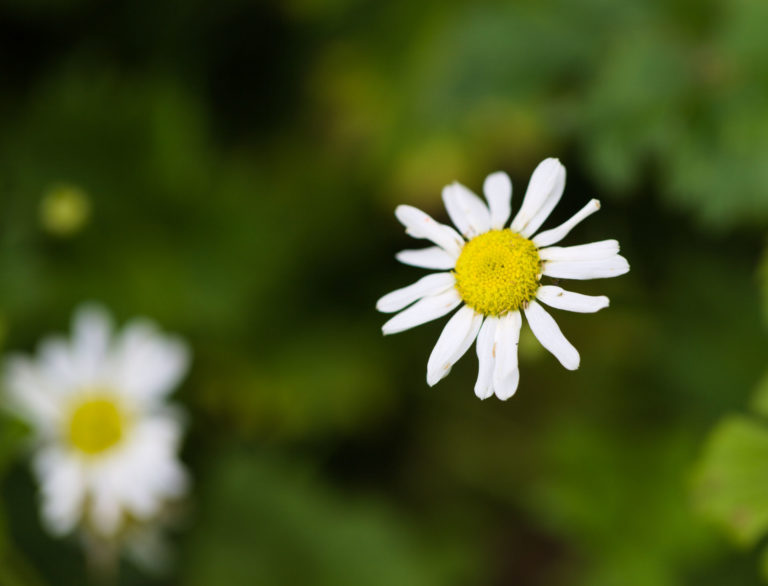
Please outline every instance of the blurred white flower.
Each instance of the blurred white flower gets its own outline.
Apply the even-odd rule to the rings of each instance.
[[[31,425],[35,433],[34,471],[41,488],[42,517],[47,528],[57,536],[79,529],[96,539],[115,540],[134,527],[157,519],[169,502],[185,494],[189,479],[177,456],[183,431],[179,415],[166,402],[166,397],[177,385],[188,369],[189,353],[182,340],[164,335],[149,321],[134,320],[118,333],[114,333],[109,315],[100,307],[84,306],[75,313],[71,341],[57,336],[42,340],[36,357],[13,356],[6,358],[5,391],[11,408]]]
[[[619,244],[615,239],[568,247],[552,246],[566,236],[574,226],[599,209],[599,201],[592,200],[568,221],[552,229],[536,233],[560,200],[565,186],[565,169],[557,159],[549,158],[540,163],[533,173],[521,206],[510,225],[512,184],[504,172],[493,173],[486,178],[483,188],[487,204],[463,185],[456,183],[445,187],[442,194],[447,211],[458,231],[439,223],[417,208],[401,205],[396,208],[396,216],[411,237],[431,240],[435,246],[417,250],[405,250],[395,255],[400,262],[419,267],[446,271],[428,275],[411,285],[387,294],[376,303],[381,312],[400,312],[382,326],[384,334],[397,333],[441,317],[461,306],[448,322],[434,347],[427,364],[427,382],[431,386],[441,381],[476,340],[479,369],[475,392],[482,400],[494,395],[503,400],[515,394],[519,381],[517,349],[522,322],[521,309],[538,341],[570,371],[579,367],[580,355],[562,333],[554,320],[539,302],[555,308],[576,312],[596,312],[610,304],[606,296],[588,296],[566,291],[556,285],[541,285],[542,275],[558,279],[592,279],[618,276],[629,271],[629,263],[619,254]]]

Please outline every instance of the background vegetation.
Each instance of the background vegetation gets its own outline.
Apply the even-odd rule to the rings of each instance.
[[[186,337],[196,352],[192,372],[176,397],[191,417],[183,458],[196,478],[185,521],[172,536],[178,559],[172,572],[153,576],[126,564],[121,584],[212,586],[282,585],[751,586],[768,574],[758,544],[768,528],[768,386],[753,400],[766,367],[768,180],[768,4],[760,0],[558,0],[505,2],[322,0],[179,2],[68,0],[3,0],[0,7],[0,319],[3,349],[31,350],[43,333],[66,330],[71,311],[83,300],[103,301],[123,320],[142,313]],[[591,317],[559,312],[556,319],[583,355],[581,370],[569,374],[525,333],[521,345],[521,386],[513,400],[480,402],[471,393],[477,364],[470,354],[434,389],[426,388],[426,359],[441,328],[437,323],[385,340],[373,304],[381,294],[418,278],[421,271],[396,264],[392,254],[410,244],[391,213],[398,202],[420,206],[445,221],[439,189],[456,178],[478,191],[486,174],[501,168],[512,174],[517,206],[531,170],[545,156],[558,156],[569,170],[566,194],[550,225],[561,221],[596,196],[604,209],[568,236],[571,244],[615,236],[633,269],[621,279],[576,284],[573,290],[611,296],[611,308]],[[42,531],[18,425],[0,421],[0,584],[82,586],[85,567],[76,541],[55,541]]]

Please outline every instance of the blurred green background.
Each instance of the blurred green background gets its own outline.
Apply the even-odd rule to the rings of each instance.
[[[507,2],[320,0],[180,2],[69,0],[3,0],[0,4],[0,331],[3,350],[31,350],[42,334],[67,330],[70,313],[82,300],[101,300],[122,320],[144,314],[189,340],[195,355],[192,371],[176,397],[191,416],[183,457],[196,480],[185,523],[172,535],[177,561],[171,573],[152,575],[125,564],[121,585],[282,585],[747,586],[760,584],[768,563],[760,549],[768,524],[768,381],[753,401],[767,364],[768,255],[764,252],[768,214],[768,4],[761,0],[558,0]],[[536,162],[557,155],[569,170],[566,193],[548,226],[557,225],[595,196],[604,208],[569,235],[566,245],[617,237],[633,271],[619,279],[565,284],[577,292],[609,295],[612,307],[594,316],[554,313],[564,332],[583,354],[581,370],[568,373],[523,330],[519,394],[506,403],[473,397],[476,360],[471,351],[435,389],[425,383],[426,360],[445,320],[383,339],[375,299],[420,277],[424,271],[396,264],[392,254],[412,245],[391,213],[398,203],[417,205],[447,222],[439,195],[442,185],[457,179],[478,191],[486,174],[501,168],[513,176],[515,210]],[[40,527],[34,486],[15,426],[0,423],[0,585],[84,585],[84,561],[76,540],[54,541]]]

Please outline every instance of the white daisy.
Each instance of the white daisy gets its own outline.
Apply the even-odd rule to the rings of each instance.
[[[599,209],[600,203],[594,199],[566,222],[550,230],[536,233],[559,201],[565,186],[565,169],[557,159],[549,158],[539,164],[531,177],[522,205],[510,225],[512,184],[507,174],[497,171],[486,178],[483,188],[487,204],[463,185],[455,183],[444,188],[442,195],[448,213],[458,231],[439,223],[419,209],[405,205],[397,206],[395,214],[411,237],[431,240],[436,246],[415,250],[403,250],[395,256],[403,264],[445,271],[427,275],[411,285],[387,294],[377,302],[377,310],[388,313],[399,312],[382,326],[384,334],[397,333],[441,317],[461,306],[445,326],[428,360],[427,381],[431,387],[448,374],[451,368],[476,340],[479,369],[475,392],[482,400],[494,395],[505,401],[516,392],[519,380],[517,349],[522,322],[521,309],[537,339],[569,370],[577,370],[580,360],[579,353],[564,336],[554,320],[539,302],[555,308],[584,313],[595,312],[609,305],[606,296],[589,296],[567,291],[557,286],[541,284],[542,276],[579,280],[612,277],[629,272],[629,263],[619,254],[619,243],[614,239],[567,247],[554,246],[585,218]]]
[[[34,471],[40,485],[42,517],[47,528],[56,535],[66,534],[78,528],[97,538],[113,540],[130,527],[156,519],[170,500],[181,496],[187,491],[188,479],[177,455],[182,434],[180,417],[165,403],[165,399],[187,371],[189,360],[187,348],[180,340],[163,335],[147,320],[135,320],[114,336],[109,316],[98,307],[83,307],[74,316],[72,341],[57,336],[42,341],[36,357],[12,356],[7,359],[4,379],[6,394],[12,409],[32,426],[35,433]]]

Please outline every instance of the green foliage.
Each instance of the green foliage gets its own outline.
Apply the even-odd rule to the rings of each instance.
[[[9,534],[4,509],[0,506],[0,584],[11,586],[42,586],[42,582],[35,571],[17,551]],[[26,428],[18,422],[0,414],[0,481],[4,478],[7,470],[18,456],[25,449],[24,440],[28,437]]]
[[[721,421],[711,433],[694,474],[694,496],[697,507],[706,516],[725,528],[735,541],[744,547],[752,547],[759,543],[768,532],[768,499],[765,494],[768,481],[768,426],[764,418],[768,416],[768,372],[759,384],[751,404],[752,410],[762,418],[739,416],[730,416]],[[768,581],[768,550],[764,548],[760,558],[760,567],[764,578]]]
[[[764,320],[768,325],[768,246],[765,247],[758,271],[758,277],[759,285],[762,296],[762,305]]]
[[[394,128],[418,129],[422,142],[425,136],[458,143],[470,175],[482,173],[485,160],[503,161],[508,166],[525,168],[542,155],[576,143],[594,178],[606,195],[629,194],[654,185],[671,206],[689,211],[706,224],[723,228],[745,223],[759,226],[768,219],[767,177],[763,161],[768,154],[768,111],[762,97],[768,87],[768,74],[761,37],[753,27],[767,17],[765,4],[756,2],[677,4],[655,3],[550,0],[538,3],[452,3],[443,7],[441,17],[430,21],[430,33],[404,44],[394,55],[402,73],[392,75],[387,67],[373,62],[368,66],[400,89],[405,107]],[[363,106],[357,104],[345,117],[353,118]],[[420,17],[430,18],[426,6]]]
[[[341,332],[332,339],[321,339],[317,331],[325,331],[324,326],[316,326],[316,331],[300,332],[288,347],[269,353],[268,365],[255,366],[251,363],[238,364],[221,357],[220,365],[227,364],[225,379],[216,371],[217,380],[203,381],[200,402],[206,410],[230,424],[243,435],[266,434],[295,439],[360,431],[377,422],[393,408],[392,380],[380,364],[373,360],[375,349],[358,331]],[[337,356],[342,356],[346,359],[340,363]]]
[[[754,412],[760,416],[768,418],[768,371],[766,373],[758,384],[757,389],[753,397],[751,405]]]
[[[512,584],[522,586],[753,586],[756,563],[727,547],[693,513],[685,481],[711,423],[748,402],[748,393],[765,368],[768,303],[768,251],[758,260],[768,222],[768,71],[765,2],[557,0],[508,2],[332,0],[98,3],[91,0],[11,0],[0,7],[0,332],[4,351],[31,349],[47,333],[65,330],[72,308],[88,298],[103,301],[122,319],[143,313],[186,338],[194,352],[193,369],[176,398],[190,417],[184,458],[193,476],[195,511],[182,531],[177,570],[167,579],[126,573],[128,585],[309,584]],[[583,358],[580,370],[565,373],[525,328],[521,337],[519,394],[505,404],[472,396],[477,358],[470,351],[437,388],[426,388],[425,362],[442,326],[437,323],[383,339],[374,301],[383,293],[416,280],[424,271],[397,265],[392,254],[411,245],[391,213],[395,204],[418,204],[445,221],[439,189],[456,178],[478,191],[487,172],[503,168],[512,174],[516,209],[534,165],[544,156],[559,156],[568,169],[568,185],[549,228],[596,196],[603,210],[575,229],[564,245],[617,237],[633,269],[622,279],[562,284],[581,293],[610,295],[611,307],[593,316],[552,312]],[[766,528],[763,463],[768,425],[756,417],[736,417],[717,427],[695,472],[697,507],[745,543],[760,539]],[[14,428],[0,422],[0,473],[5,521],[0,528],[0,584],[36,586],[35,572],[49,584],[83,586],[75,543],[53,540],[38,525],[34,491]],[[753,402],[757,415],[768,416],[768,381]]]
[[[665,433],[636,429],[629,433],[620,433],[604,422],[601,427],[576,421],[563,421],[547,435],[547,451],[551,458],[546,479],[536,484],[532,498],[539,517],[567,534],[584,551],[589,552],[590,570],[580,583],[586,586],[608,586],[620,583],[626,586],[673,586],[678,584],[691,556],[703,556],[712,550],[713,539],[688,507],[685,482],[680,472],[688,463],[695,438],[670,430]],[[616,535],[616,520],[621,519],[620,539]],[[660,531],[659,519],[663,519],[663,531]],[[632,494],[631,500],[620,497]]]
[[[219,458],[200,488],[200,496],[205,500],[200,510],[196,536],[190,545],[189,561],[184,570],[185,583],[194,586],[269,584],[315,584],[319,586],[355,586],[360,584],[418,586],[449,583],[445,579],[459,567],[471,568],[465,553],[458,559],[450,546],[441,545],[445,538],[430,539],[411,530],[406,519],[380,498],[345,495],[329,489],[304,467],[288,464],[265,454],[232,453]]]
[[[711,433],[696,469],[694,479],[694,495],[696,503],[702,513],[724,527],[736,542],[746,547],[755,546],[768,532],[768,464],[768,422],[768,371],[758,383],[750,404],[752,412],[759,417],[731,416],[723,419]],[[760,558],[760,567],[764,578],[768,581],[768,549],[764,549]],[[768,289],[764,258],[759,271],[761,290],[763,297]]]
[[[745,545],[753,545],[768,529],[768,500],[765,495],[768,484],[768,428],[763,423],[748,418],[735,416],[725,420],[714,430],[702,457],[695,479],[697,503],[703,512],[725,526],[737,541]]]

